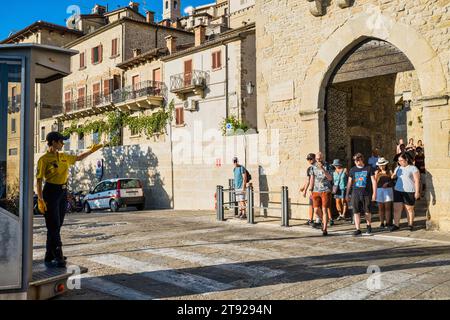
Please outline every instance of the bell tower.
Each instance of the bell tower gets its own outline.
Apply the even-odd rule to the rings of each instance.
[[[181,8],[180,10],[181,4],[181,0],[163,0],[163,18],[164,20],[168,19],[172,21],[172,22],[178,20],[176,19],[181,18]]]

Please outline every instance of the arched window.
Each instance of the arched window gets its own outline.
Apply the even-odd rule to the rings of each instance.
[[[166,6],[165,4],[166,9],[169,9],[169,3],[170,2],[166,1]]]

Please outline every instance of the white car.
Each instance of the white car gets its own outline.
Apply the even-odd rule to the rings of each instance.
[[[121,207],[135,206],[138,210],[143,210],[145,205],[145,199],[143,191],[142,182],[138,179],[118,178],[120,179],[113,179],[102,181],[88,194],[83,199],[84,202],[83,207],[85,213],[89,213],[93,210],[111,209],[114,212],[118,212]]]

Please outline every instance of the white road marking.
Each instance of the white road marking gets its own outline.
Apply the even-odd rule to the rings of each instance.
[[[81,276],[81,288],[86,287],[92,290],[100,292],[123,299],[128,300],[155,300],[155,298],[142,292],[135,290],[119,284],[86,274]]]
[[[204,266],[212,266],[223,269],[227,271],[232,271],[249,275],[249,276],[263,278],[271,278],[285,273],[284,271],[271,269],[263,266],[250,266],[242,265],[243,262],[225,258],[211,257],[205,255],[192,252],[187,252],[169,248],[164,248],[162,249],[154,249],[144,250],[144,252],[177,259]]]
[[[168,269],[167,266],[152,264],[134,259],[118,255],[102,255],[100,256],[89,258],[90,261],[126,271],[129,273],[140,273],[140,275],[157,281],[171,284],[175,286],[181,287],[193,292],[201,293],[213,291],[224,291],[232,288],[234,286],[223,283],[204,277],[192,274],[185,273],[174,270]]]

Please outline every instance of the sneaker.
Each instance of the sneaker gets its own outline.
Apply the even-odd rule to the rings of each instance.
[[[394,225],[393,224],[389,230],[391,232],[398,231],[400,228],[398,226]]]
[[[372,228],[369,224],[367,227],[367,229],[365,234],[367,235],[371,235],[372,233]]]
[[[312,223],[312,221],[310,220],[306,220],[308,221],[304,224],[307,225],[311,225]]]
[[[246,220],[247,218],[247,216],[245,214],[241,216],[241,220]]]
[[[323,236],[328,236],[328,234],[327,230],[323,230],[323,234],[322,232]]]
[[[414,226],[413,225],[409,225],[408,227],[410,231],[414,231]]]
[[[322,227],[320,223],[316,223],[315,221],[312,225],[313,228],[317,229],[321,229]]]
[[[361,230],[356,230],[353,234],[354,237],[361,236],[362,234]]]
[[[336,221],[340,221],[344,218],[340,215],[339,215],[336,220]]]
[[[329,223],[329,226],[333,226],[334,225],[334,221],[332,218]]]

